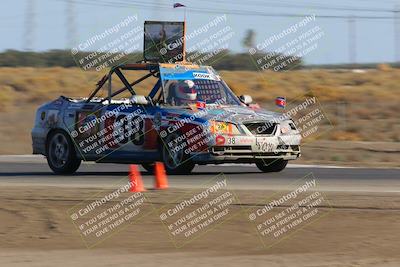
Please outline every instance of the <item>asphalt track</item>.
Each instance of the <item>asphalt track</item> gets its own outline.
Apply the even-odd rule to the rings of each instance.
[[[199,188],[222,172],[227,179],[229,187],[235,189],[285,190],[290,188],[291,183],[311,173],[313,174],[317,181],[319,190],[326,191],[369,192],[375,192],[400,193],[400,169],[393,169],[351,168],[345,167],[289,164],[285,170],[279,173],[262,173],[254,165],[218,165],[196,166],[192,174],[188,176],[168,176],[170,187],[179,188]],[[46,161],[42,156],[23,155],[21,156],[0,156],[0,186],[47,186],[84,188],[91,187],[112,188],[122,179],[127,179],[128,164],[100,164],[83,162],[76,174],[71,176],[54,175],[47,165]],[[143,179],[146,187],[151,188],[153,184],[154,176],[142,170]]]

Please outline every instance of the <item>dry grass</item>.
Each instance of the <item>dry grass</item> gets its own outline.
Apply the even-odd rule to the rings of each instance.
[[[400,142],[400,127],[398,118],[400,113],[400,70],[379,66],[378,70],[371,70],[364,73],[357,73],[349,71],[316,70],[306,71],[274,72],[222,71],[221,74],[236,94],[249,94],[258,102],[270,109],[274,109],[273,100],[278,96],[285,96],[289,101],[305,94],[317,96],[334,127],[320,138],[325,140],[344,141],[375,141]],[[0,108],[1,126],[0,135],[2,145],[0,149],[0,153],[30,153],[30,139],[29,134],[35,110],[37,106],[60,95],[80,97],[88,96],[104,73],[84,72],[76,68],[56,68],[0,68]],[[150,90],[155,82],[154,78],[138,85],[134,88],[140,94],[144,94]],[[143,76],[146,72],[131,72],[127,75],[130,80]],[[349,157],[343,157],[332,155],[332,161],[350,160]],[[115,87],[122,88],[122,82]],[[10,148],[10,142],[16,144]]]
[[[261,103],[271,101],[277,96],[285,95],[289,100],[312,91],[323,103],[334,103],[346,101],[357,105],[355,112],[359,113],[360,117],[369,118],[371,109],[360,108],[360,104],[384,104],[388,102],[399,103],[400,99],[399,89],[400,85],[400,70],[394,69],[386,69],[384,70],[372,70],[365,73],[358,73],[338,71],[315,70],[311,71],[271,72],[222,71],[221,74],[236,94],[251,94],[256,101]],[[9,103],[10,108],[22,102],[29,105],[39,104],[61,95],[74,96],[87,96],[95,86],[96,81],[100,79],[103,73],[91,72],[84,72],[76,68],[56,68],[0,68],[0,101]],[[147,80],[135,88],[139,92],[144,93],[150,89],[155,81]],[[142,76],[145,72],[129,72],[128,77],[132,79]],[[119,83],[118,87],[123,84]]]
[[[222,72],[223,77],[227,80],[230,86],[239,93],[246,92],[252,94],[255,99],[262,100],[272,100],[275,96],[284,94],[289,98],[305,93],[311,90],[323,101],[329,102],[350,100],[356,103],[374,102],[378,101],[391,99],[391,101],[400,101],[400,95],[398,94],[400,78],[400,70],[393,69],[384,71],[372,70],[365,73],[359,73],[336,71],[317,70],[307,71],[275,72],[264,72],[260,73],[252,72]]]

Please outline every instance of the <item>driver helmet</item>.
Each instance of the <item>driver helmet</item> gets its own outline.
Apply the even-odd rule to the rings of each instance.
[[[186,101],[190,102],[196,100],[197,96],[197,91],[195,83],[191,80],[183,80],[185,81],[180,81],[176,84],[175,89],[175,94],[176,98],[182,101]]]

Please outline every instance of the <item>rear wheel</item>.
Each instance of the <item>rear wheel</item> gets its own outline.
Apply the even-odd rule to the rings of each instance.
[[[177,133],[173,133],[164,138],[161,150],[162,154],[162,158],[164,163],[167,174],[180,175],[186,174],[190,174],[195,166],[195,164],[190,160],[188,154],[184,153],[184,149],[177,149],[176,152],[173,148],[176,146],[172,146],[169,150],[169,144],[173,144],[177,139],[180,135]]]
[[[279,172],[285,169],[286,166],[288,162],[287,160],[280,159],[276,159],[271,161],[257,162],[256,165],[260,171],[267,173],[268,172]]]
[[[46,152],[48,165],[52,169],[54,173],[59,174],[71,174],[75,172],[79,167],[81,163],[81,160],[77,158],[75,149],[71,139],[64,131],[59,130],[52,133],[49,137],[46,146]]]

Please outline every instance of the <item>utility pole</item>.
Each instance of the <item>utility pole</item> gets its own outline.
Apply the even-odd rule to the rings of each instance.
[[[76,25],[74,4],[72,0],[67,1],[66,9],[67,19],[66,23],[67,33],[67,49],[71,49],[72,48],[76,45],[77,39]]]
[[[24,50],[29,51],[33,50],[34,44],[35,32],[36,24],[35,26],[36,21],[35,6],[36,5],[35,0],[27,0],[26,12],[25,17],[25,29],[23,39],[24,40],[23,47]]]
[[[400,6],[396,6],[394,12],[394,42],[395,58],[395,62],[400,62]]]
[[[354,17],[352,16],[351,15],[348,19],[349,45],[349,60],[350,64],[356,64],[357,62],[357,49],[356,36],[357,38],[356,31],[356,21]]]

